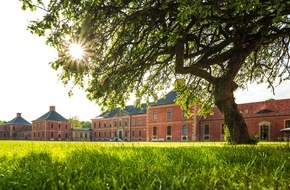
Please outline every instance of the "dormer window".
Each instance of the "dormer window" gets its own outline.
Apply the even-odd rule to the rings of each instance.
[[[258,112],[255,114],[261,114],[273,112],[272,110],[267,109],[263,109]]]

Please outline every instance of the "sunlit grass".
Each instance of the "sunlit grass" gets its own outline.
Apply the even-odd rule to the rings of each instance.
[[[128,142],[121,143],[111,142],[47,142],[25,141],[0,141],[0,189],[289,189],[290,151],[288,144],[279,142],[268,143],[263,142],[258,145],[244,146],[246,145],[232,146],[224,143],[200,142],[136,142],[132,143]]]

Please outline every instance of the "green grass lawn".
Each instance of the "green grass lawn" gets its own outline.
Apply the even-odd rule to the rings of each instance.
[[[21,141],[0,141],[0,189],[256,189],[290,189],[290,149],[287,143],[262,143],[250,146],[232,146],[221,143],[175,142],[169,143],[151,142],[119,143],[113,142],[109,143],[81,142],[43,142]]]

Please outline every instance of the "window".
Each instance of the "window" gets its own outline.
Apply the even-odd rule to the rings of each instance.
[[[114,127],[118,126],[117,125],[117,122],[115,120],[114,122]]]
[[[66,130],[68,127],[66,123],[65,128]]]
[[[157,120],[158,115],[157,111],[153,111],[153,120]]]
[[[106,136],[106,132],[104,132],[104,136],[106,139],[107,134]]]
[[[54,136],[52,131],[51,134],[51,138],[55,137]]]
[[[106,128],[106,123],[104,123],[104,128]]]
[[[171,126],[167,126],[167,136],[171,136]]]
[[[142,125],[142,120],[140,118],[138,121],[138,125]]]
[[[157,127],[155,125],[153,128],[153,136],[157,136]]]
[[[94,132],[94,137],[96,137],[96,132]]]
[[[101,137],[101,132],[98,132],[98,137]]]
[[[183,125],[182,128],[182,135],[187,135],[188,134],[188,130],[187,125]]]
[[[61,128],[61,124],[59,122],[58,127],[60,130]]]
[[[66,132],[65,134],[65,138],[68,138],[68,134]]]
[[[125,131],[125,137],[128,137],[128,131]]]
[[[133,127],[135,124],[135,119],[132,119],[131,124]]]
[[[129,125],[127,124],[127,120],[125,120],[124,123],[125,126]]]
[[[94,128],[96,128],[96,123],[94,121]]]
[[[207,123],[204,127],[204,135],[209,135],[209,125]]]
[[[112,127],[112,122],[110,120],[109,125],[109,127]]]
[[[143,136],[142,135],[142,130],[139,130],[138,133],[139,137]]]
[[[54,125],[53,127],[53,123],[51,123],[51,129],[53,129]]]
[[[99,129],[101,126],[101,122],[99,122],[98,125]]]
[[[119,127],[122,127],[122,120],[119,120]]]
[[[61,134],[58,134],[58,138],[61,139]]]
[[[167,111],[167,119],[172,119],[172,111],[173,110],[169,109]]]
[[[285,128],[290,128],[290,120],[286,120],[285,123]]]
[[[80,133],[80,138],[83,138],[83,133]]]
[[[135,133],[133,129],[132,131],[132,137],[136,136],[135,135]]]

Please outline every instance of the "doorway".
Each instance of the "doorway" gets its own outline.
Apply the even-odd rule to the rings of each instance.
[[[263,140],[268,140],[269,138],[270,133],[268,132],[270,132],[269,127],[268,125],[263,125],[261,126],[260,127],[260,139]]]
[[[123,139],[123,135],[122,137],[123,134],[121,130],[119,132],[119,138]]]

